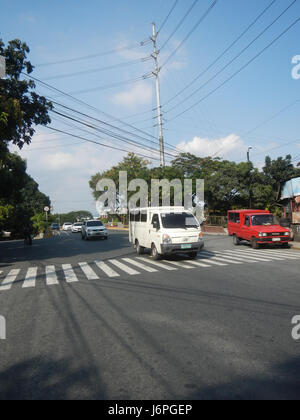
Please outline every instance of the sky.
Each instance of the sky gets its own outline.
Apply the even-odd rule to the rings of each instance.
[[[19,38],[30,46],[29,58],[35,69],[32,76],[69,95],[73,98],[36,83],[37,92],[61,104],[85,114],[81,120],[121,134],[123,141],[55,114],[51,115],[52,127],[69,134],[60,133],[38,126],[31,144],[18,153],[27,160],[28,171],[40,185],[40,190],[50,196],[55,213],[87,209],[96,215],[96,208],[88,183],[91,176],[115,165],[131,150],[149,157],[155,167],[159,165],[155,78],[145,78],[154,72],[153,45],[149,40],[152,35],[152,22],[156,24],[158,35],[161,98],[167,163],[175,154],[174,148],[201,156],[215,156],[239,162],[246,160],[248,147],[252,147],[250,158],[258,168],[262,168],[266,154],[274,158],[291,154],[295,163],[300,162],[300,143],[299,122],[300,100],[300,68],[296,67],[300,59],[300,20],[279,38],[300,16],[300,0],[220,0],[209,10],[213,0],[115,0],[111,1],[47,0],[39,1],[0,0],[0,36],[6,44],[11,39]],[[80,116],[60,106],[57,110],[63,114]],[[103,146],[84,141],[82,138],[102,143]],[[176,5],[165,24],[161,27],[174,5]],[[132,141],[144,144],[144,147],[133,145]],[[124,136],[131,139],[131,144],[124,142]]]

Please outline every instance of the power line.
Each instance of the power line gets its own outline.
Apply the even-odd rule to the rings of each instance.
[[[188,108],[178,114],[174,117],[170,119],[169,120],[169,121],[173,121],[193,108],[198,105],[213,94],[230,81],[240,73],[272,46],[300,21],[300,17],[299,17],[287,28],[278,36],[270,43],[251,59],[222,83],[203,97],[198,101]]]
[[[170,40],[182,25],[183,23],[191,12],[198,2],[200,0],[194,0],[194,2],[193,3],[184,16],[180,21],[178,25],[177,25],[175,29],[164,43],[162,47],[160,49],[161,52],[167,44],[168,44]]]
[[[272,0],[272,1],[251,23],[226,49],[204,70],[200,73],[188,84],[181,90],[175,95],[168,100],[164,105],[165,106],[171,102],[184,92],[189,88],[198,80],[220,60],[238,41],[252,28],[255,24],[271,7],[277,0]]]
[[[168,112],[170,112],[178,107],[187,101],[202,89],[205,87],[218,76],[222,73],[234,62],[246,51],[269,29],[292,7],[295,4],[297,0],[293,0],[285,10],[262,31],[245,47],[223,67],[209,79],[184,99],[168,110]]]
[[[217,4],[218,0],[214,0],[213,2],[206,11],[197,22],[192,29],[187,35],[184,39],[177,47],[174,51],[167,59],[161,67],[162,68],[166,66],[166,65],[181,48],[183,45],[194,32],[209,14],[215,6]]]
[[[58,61],[42,63],[35,66],[36,67],[43,67],[47,66],[64,64],[68,63],[72,63],[77,61],[81,61],[95,58],[108,55],[114,54],[122,51],[134,49],[139,47],[143,47],[149,43],[148,39],[147,41],[132,44],[126,47],[122,47],[113,49],[108,51],[95,54],[82,56]]]
[[[124,67],[136,64],[145,62],[151,59],[151,55],[143,58],[129,61],[117,64],[104,67],[77,72],[69,73],[62,74],[44,78],[45,81],[60,79],[73,77],[90,74],[97,73],[103,71]]]
[[[175,0],[175,1],[168,14],[164,20],[162,24],[157,33],[157,35],[161,32],[163,28],[166,24],[171,15],[178,3],[178,0]]]

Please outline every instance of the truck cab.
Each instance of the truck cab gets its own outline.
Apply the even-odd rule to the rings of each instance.
[[[242,240],[250,242],[253,248],[257,249],[262,245],[272,244],[273,245],[280,245],[284,247],[288,247],[290,241],[291,241],[289,229],[282,227],[276,219],[276,217],[268,211],[264,210],[237,210],[228,212],[228,234],[233,237],[234,245],[240,245]]]

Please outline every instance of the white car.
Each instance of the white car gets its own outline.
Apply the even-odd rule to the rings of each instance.
[[[97,238],[108,239],[108,232],[106,228],[101,221],[90,220],[83,222],[81,233],[83,241],[84,240],[88,240],[93,238]]]
[[[82,229],[83,223],[81,222],[76,222],[78,223],[74,223],[72,226],[72,233],[80,233]]]
[[[69,222],[67,222],[63,224],[62,230],[65,231],[71,231],[72,229],[73,224]]]

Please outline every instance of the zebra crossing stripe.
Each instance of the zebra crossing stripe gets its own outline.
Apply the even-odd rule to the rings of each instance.
[[[101,261],[95,261],[95,263],[107,276],[111,278],[115,277],[119,277],[120,275],[111,268],[108,265]]]
[[[276,260],[280,261],[285,259],[285,258],[281,256],[282,257],[277,256],[273,256],[269,254],[267,254],[266,257],[267,259],[272,260]],[[254,253],[251,251],[244,251],[242,252],[246,255],[252,256]],[[261,252],[262,258],[264,258],[264,254],[262,253]]]
[[[243,263],[255,263],[256,261],[251,259],[251,260],[246,257],[248,256],[242,257],[241,255],[237,255],[237,256],[234,254],[229,254],[224,256],[227,257],[227,255],[230,259],[240,261]],[[222,256],[225,255],[220,252],[214,251],[214,255],[215,254]]]
[[[46,266],[46,281],[47,285],[51,286],[52,285],[58,285],[59,283],[57,278],[55,266]]]
[[[122,260],[137,267],[142,270],[152,273],[158,271],[155,268],[149,267],[143,264],[138,262],[135,260],[128,258],[123,258]]]
[[[113,264],[120,269],[130,275],[136,275],[140,274],[139,272],[129,267],[117,260],[109,260],[109,262]]]
[[[36,267],[32,267],[28,269],[24,282],[22,288],[34,288],[36,284],[36,280],[38,268]]]
[[[197,261],[193,260],[188,260],[185,262],[199,267],[207,268],[211,268],[211,266],[207,264],[201,263],[198,259]]]
[[[62,266],[66,280],[67,283],[79,282],[78,281],[77,277],[71,265],[69,264],[63,264]]]
[[[153,259],[141,257],[137,257],[137,259],[138,259],[149,264],[151,264],[157,267],[170,271],[176,271],[177,269],[178,268],[172,267],[171,267],[161,262],[152,260]]]
[[[256,261],[265,262],[271,262],[271,259],[264,258],[260,257],[255,257],[247,254],[243,251],[224,251],[224,253],[233,254],[238,256],[241,257]]]
[[[242,262],[235,261],[229,257],[221,255],[219,256],[207,253],[208,252],[201,252],[201,254],[205,256],[210,257],[209,259],[213,259],[214,260],[223,262],[227,263],[228,262],[232,264],[242,264]]]
[[[178,267],[186,269],[193,269],[197,267],[194,266],[190,266],[184,263],[188,262],[185,260],[181,262],[177,261],[173,261],[169,260],[167,261],[165,261],[169,264],[171,264]]]
[[[279,251],[275,252],[266,250],[263,252],[268,255],[272,255],[282,257],[286,259],[291,259],[295,260],[300,259],[300,254],[297,256],[293,254],[285,253],[283,253]]]
[[[0,291],[9,290],[11,289],[12,285],[15,281],[17,277],[20,272],[20,269],[14,269],[10,271],[2,283],[0,287]]]
[[[225,263],[222,263],[218,261],[215,261],[215,258],[209,258],[209,259],[205,257],[204,258],[202,257],[198,257],[197,261],[202,260],[206,261],[204,262],[206,263],[215,265],[220,266],[226,266],[229,264]]]
[[[83,262],[78,264],[81,268],[88,280],[98,280],[99,278],[92,268],[85,262]]]

